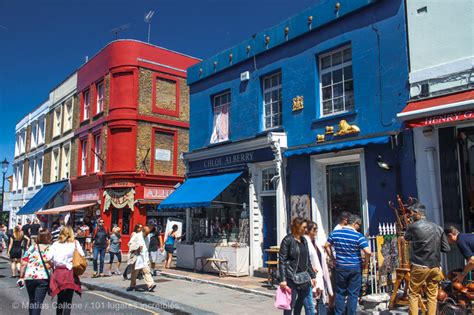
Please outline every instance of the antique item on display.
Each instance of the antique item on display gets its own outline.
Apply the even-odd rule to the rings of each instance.
[[[320,135],[318,133],[317,138],[317,143],[320,143],[325,141],[325,136],[324,134]]]
[[[300,217],[308,219],[310,218],[310,200],[309,195],[292,195],[290,199],[291,201],[291,221],[292,223],[295,218]]]
[[[325,128],[325,132],[327,135],[331,135],[334,134],[334,127],[332,126],[326,126]]]
[[[293,102],[292,111],[298,111],[303,109],[304,107],[304,97],[302,96],[295,96],[297,97],[293,98]]]
[[[111,205],[112,205],[116,208],[120,209],[124,208],[128,206],[129,209],[133,211],[134,210],[135,196],[135,190],[132,188],[121,188],[117,189],[115,188],[113,189],[106,189],[104,192],[104,211],[108,210]]]
[[[356,134],[360,132],[360,128],[359,127],[355,125],[351,125],[345,120],[341,120],[338,125],[339,130],[333,135],[338,136],[342,136],[347,135]]]

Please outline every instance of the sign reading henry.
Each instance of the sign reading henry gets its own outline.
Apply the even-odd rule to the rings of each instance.
[[[444,114],[413,120],[408,122],[407,125],[412,128],[419,127],[429,126],[433,125],[449,123],[466,120],[474,119],[474,110],[468,110],[466,111],[456,112],[454,113]]]

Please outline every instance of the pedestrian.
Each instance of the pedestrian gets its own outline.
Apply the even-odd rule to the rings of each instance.
[[[130,252],[130,242],[129,240],[128,247],[129,249],[127,266],[125,270],[124,269],[123,278],[124,280],[128,280],[128,274],[131,272],[133,263],[131,263],[131,259],[129,258],[133,255]],[[139,223],[137,224],[136,224],[130,238],[130,240],[132,240],[134,236],[138,233],[142,232],[143,226],[143,225]]]
[[[89,225],[84,220],[81,226],[80,225],[80,230],[82,231],[85,236],[85,249],[86,255],[92,256],[92,246],[91,229]]]
[[[458,248],[464,257],[467,263],[462,272],[457,275],[454,281],[462,283],[469,272],[474,269],[474,234],[468,233],[461,233],[453,226],[448,227],[450,228],[445,229],[445,233],[447,236],[448,242],[453,245],[457,245]]]
[[[300,217],[296,217],[291,224],[291,233],[286,236],[282,241],[280,247],[279,258],[280,288],[283,290],[291,289],[291,310],[285,310],[284,315],[300,314],[303,307],[305,308],[305,314],[314,314],[314,307],[312,304],[312,298],[310,294],[312,287],[316,287],[316,274],[313,269],[311,264],[307,240],[304,236],[307,226],[306,220]]]
[[[49,265],[45,263],[51,245],[51,233],[47,230],[42,230],[37,237],[36,241],[32,243],[24,254],[21,262],[20,279],[25,283],[29,298],[29,315],[36,315],[41,313],[43,302],[49,289],[49,280],[50,278]]]
[[[164,250],[166,251],[167,255],[166,259],[165,268],[168,269],[170,268],[174,251],[176,241],[181,239],[184,235],[178,236],[177,232],[178,230],[178,225],[174,224],[171,231],[167,234],[164,245]]]
[[[20,268],[20,261],[22,257],[23,251],[23,243],[25,242],[27,248],[29,245],[29,238],[23,235],[23,233],[20,227],[16,226],[14,229],[13,234],[9,241],[9,246],[7,254],[10,256],[11,264],[12,278],[15,278],[17,276],[17,272]]]
[[[333,231],[339,230],[343,227],[348,225],[348,220],[351,215],[351,213],[347,211],[342,211],[340,215],[339,216],[338,224],[334,227]]]
[[[120,248],[121,246],[121,236],[120,231],[122,230],[118,227],[114,227],[110,236],[110,243],[108,251],[109,251],[109,273],[110,277],[113,274],[119,275],[121,274],[120,269],[121,264],[122,260],[122,256]],[[115,257],[117,258],[117,262],[115,271],[112,273],[112,268],[114,260],[114,256]]]
[[[41,226],[40,222],[38,218],[34,218],[33,222],[30,226],[30,233],[31,237],[30,237],[32,242],[35,243],[38,237]]]
[[[26,224],[22,226],[22,229],[23,235],[29,238],[30,236],[31,220],[32,219],[28,218],[26,220]]]
[[[328,309],[329,297],[333,297],[333,291],[330,276],[326,253],[321,245],[317,241],[317,235],[318,227],[317,223],[310,221],[308,225],[305,237],[308,244],[308,246],[311,264],[316,274],[316,287],[314,287],[310,294],[311,302],[315,296],[317,313],[321,315],[327,315]]]
[[[2,224],[0,224],[0,254],[4,252],[3,251],[7,246],[9,238],[8,237],[6,233],[6,229],[4,225]]]
[[[58,223],[54,223],[52,227],[52,231],[51,233],[52,237],[52,241],[53,243],[57,241],[60,233],[61,231],[61,229]]]
[[[76,229],[75,234],[76,239],[84,250],[85,247],[85,240],[86,238],[85,233],[81,228],[79,225]]]
[[[136,233],[129,242],[131,257],[129,260],[129,264],[132,265],[131,280],[130,285],[127,289],[127,291],[131,291],[136,290],[136,281],[139,273],[142,272],[144,277],[145,283],[147,287],[147,291],[153,292],[156,287],[156,285],[150,272],[149,261],[148,245],[146,241],[147,237],[150,232],[152,228],[151,226],[145,226],[142,232]]]
[[[436,315],[437,303],[438,287],[443,278],[440,266],[441,264],[441,252],[448,252],[450,248],[446,235],[441,227],[425,219],[426,211],[425,206],[420,203],[416,203],[408,208],[412,214],[413,223],[408,226],[404,238],[410,242],[411,252],[410,258],[411,264],[410,281],[408,287],[409,315],[418,315],[420,295],[422,287],[426,296],[427,304],[427,315]]]
[[[153,229],[149,235],[149,248],[150,258],[151,268],[153,276],[156,276],[157,271],[156,268],[156,264],[160,262],[160,252],[162,252],[162,247],[160,235],[159,231],[156,225],[153,225]]]
[[[72,301],[74,293],[75,292],[81,296],[81,284],[78,276],[75,275],[73,269],[73,254],[76,249],[80,255],[84,256],[83,250],[80,244],[75,239],[73,229],[69,226],[64,226],[60,233],[58,239],[51,247],[47,255],[47,260],[53,267],[53,272],[50,281],[50,294],[53,299],[57,295],[56,314],[70,314],[72,307]]]
[[[106,251],[109,246],[109,235],[106,230],[104,226],[104,219],[99,219],[97,228],[94,232],[92,239],[93,243],[93,267],[94,271],[93,278],[99,277],[103,277],[104,275],[103,271]]]
[[[336,272],[336,286],[335,309],[335,314],[340,315],[344,314],[351,315],[356,314],[359,296],[362,284],[362,270],[369,261],[371,253],[368,243],[364,236],[357,231],[361,228],[361,218],[357,215],[350,215],[347,221],[347,225],[338,230],[333,231],[328,238],[325,247],[328,254],[331,259],[335,260]],[[365,254],[364,261],[361,256],[361,251]],[[334,259],[333,250],[335,251],[335,257]]]

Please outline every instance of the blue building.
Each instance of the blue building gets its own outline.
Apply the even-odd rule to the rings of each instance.
[[[178,205],[189,209],[190,223],[195,211],[201,218],[202,233],[195,233],[198,223],[187,226],[194,237],[208,237],[216,221],[239,220],[239,237],[246,218],[249,222],[250,270],[258,269],[270,257],[265,250],[279,243],[288,231],[289,221],[299,214],[318,221],[320,237],[324,240],[336,223],[340,212],[346,210],[361,215],[365,231],[376,232],[379,222],[394,222],[394,215],[387,203],[398,195],[415,196],[413,145],[410,132],[401,135],[401,125],[396,116],[408,99],[408,60],[404,0],[348,0],[343,1],[324,1],[188,69],[191,104],[190,152],[184,156],[188,166],[188,184],[201,179],[201,191],[217,186],[219,174],[235,174],[214,193],[217,197],[207,204],[195,202],[191,193],[186,195],[187,201]],[[179,190],[161,206],[173,207],[179,204]],[[181,190],[186,191],[186,181]]]

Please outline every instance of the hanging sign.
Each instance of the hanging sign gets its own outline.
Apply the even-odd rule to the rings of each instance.
[[[112,205],[116,208],[120,209],[128,206],[133,212],[134,208],[134,202],[135,190],[132,188],[124,188],[120,189],[106,189],[104,192],[104,212]]]
[[[474,110],[467,110],[463,111],[445,114],[436,115],[423,118],[419,119],[412,120],[407,122],[407,126],[411,128],[428,126],[442,124],[451,123],[459,121],[469,120],[474,119]]]

